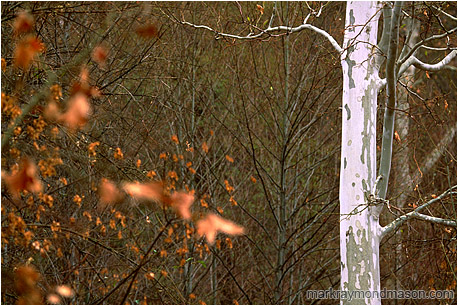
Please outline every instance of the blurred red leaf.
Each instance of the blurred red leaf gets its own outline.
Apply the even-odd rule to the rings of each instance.
[[[99,192],[100,200],[103,204],[113,204],[121,201],[124,197],[123,195],[115,185],[115,184],[110,181],[107,179],[103,178],[101,181],[99,188]]]
[[[161,202],[169,206],[171,202],[170,198],[163,193],[163,184],[160,182],[153,182],[151,183],[124,183],[123,188],[127,194],[140,200],[150,200],[154,201]]]
[[[61,285],[56,287],[56,292],[62,296],[65,297],[72,297],[74,295],[74,291],[69,286],[65,285]]]
[[[70,98],[70,99],[67,111],[59,117],[59,121],[66,125],[69,129],[74,130],[81,128],[85,125],[88,120],[91,110],[91,108],[87,96],[81,93],[79,93]]]
[[[53,121],[57,121],[61,115],[59,107],[57,103],[53,101],[52,101],[48,103],[44,110],[43,114],[46,119],[53,122]]]
[[[47,297],[47,302],[51,304],[61,304],[61,300],[60,297],[55,294],[49,294]]]
[[[23,158],[19,165],[19,170],[16,171],[9,175],[3,172],[2,173],[2,177],[5,181],[8,188],[14,197],[18,197],[20,192],[23,190],[26,190],[30,192],[37,193],[42,190],[42,184],[37,175],[37,168],[33,162],[27,158]]]
[[[190,208],[194,201],[194,196],[185,192],[174,192],[170,198],[171,200],[171,205],[175,208],[177,212],[183,219],[188,220],[192,217],[191,216]]]
[[[25,304],[41,304],[43,303],[41,294],[38,288],[37,283],[41,275],[31,266],[27,265],[18,267],[15,271],[15,284],[16,292],[19,297],[16,302],[18,305]]]
[[[92,56],[91,56],[94,61],[101,66],[103,66],[106,64],[106,60],[108,56],[108,51],[105,47],[101,46],[98,46],[93,49]]]
[[[214,214],[210,214],[205,217],[207,218],[202,219],[197,222],[197,233],[201,238],[204,234],[209,244],[213,244],[215,240],[216,236],[219,231],[232,235],[240,235],[244,233],[244,228],[230,221],[220,217]]]
[[[75,95],[79,93],[86,95],[89,98],[95,97],[99,97],[101,95],[100,94],[99,90],[95,87],[90,86],[89,81],[89,73],[87,69],[88,68],[83,67],[81,70],[80,75],[80,80],[72,85],[71,93],[70,94],[71,96]]]
[[[23,68],[21,69],[26,69],[30,66],[31,62],[37,53],[44,51],[44,46],[42,42],[37,38],[33,36],[28,36],[23,39],[18,43],[14,52],[14,64],[18,67]]]
[[[401,143],[401,139],[397,131],[395,131],[394,134],[395,140],[399,143]]]
[[[16,35],[22,33],[26,33],[31,31],[33,27],[34,21],[33,17],[28,13],[24,11],[19,13],[15,20],[13,24],[13,28]]]

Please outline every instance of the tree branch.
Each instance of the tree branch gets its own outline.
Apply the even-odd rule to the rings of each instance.
[[[389,42],[389,35],[391,28],[391,24],[392,10],[386,3],[383,8],[383,27],[382,34],[380,40],[378,44],[378,49],[380,53],[376,60],[378,68],[382,65],[384,58],[386,55],[388,50]]]
[[[455,21],[457,21],[457,17],[451,15],[445,12],[439,8],[435,6],[432,6],[432,7],[446,16],[450,18]]]
[[[412,63],[415,67],[423,70],[432,71],[438,71],[442,69],[448,64],[456,57],[457,52],[458,51],[454,50],[450,53],[443,59],[439,62],[435,64],[428,64],[421,61],[416,58],[416,57],[412,56],[407,62],[412,61]]]
[[[395,2],[395,6],[392,13],[390,34],[389,38],[388,53],[386,65],[387,95],[383,127],[382,144],[380,162],[379,173],[382,177],[379,188],[379,197],[385,199],[387,191],[392,157],[392,145],[394,129],[394,111],[396,104],[396,85],[397,81],[396,72],[396,61],[398,44],[399,28],[400,19],[403,2]]]
[[[432,204],[451,194],[456,196],[457,192],[452,190],[457,189],[456,185],[449,189],[439,196],[429,201],[418,207],[413,211],[401,216],[382,228],[381,231],[381,240],[383,237],[399,228],[405,221],[409,219],[416,218],[435,223],[447,225],[456,227],[456,221],[439,218],[425,215],[418,212],[422,210]]]
[[[190,23],[186,21],[178,21],[179,23],[193,27],[199,29],[204,29],[214,33],[217,40],[221,37],[243,40],[261,39],[267,36],[272,36],[271,33],[278,32],[282,31],[288,33],[292,33],[299,32],[305,29],[308,29],[316,32],[328,39],[331,44],[339,53],[344,52],[342,48],[332,36],[327,32],[321,29],[309,24],[303,24],[299,26],[295,27],[283,26],[269,27],[263,30],[259,29],[260,33],[256,34],[251,33],[245,36],[236,35],[227,33],[220,32],[214,29],[204,25],[197,25]]]
[[[445,69],[449,69],[456,70],[456,67],[452,67],[447,65],[457,56],[457,52],[458,51],[454,50],[450,53],[439,62],[435,64],[431,64],[425,63],[421,61],[414,56],[411,56],[407,61],[403,63],[398,72],[397,76],[398,80],[406,70],[413,64],[416,68],[428,71],[437,71]],[[378,88],[379,90],[386,86],[387,82],[386,78],[382,79],[378,82]],[[425,47],[424,45],[420,47]]]
[[[417,49],[421,47],[427,42],[445,37],[457,31],[456,27],[442,34],[432,36],[423,40],[415,45],[402,59],[398,61],[397,66],[398,67],[402,67],[405,62],[415,53]]]
[[[443,225],[455,227],[457,226],[456,221],[452,220],[444,219],[426,215],[419,213],[413,213],[412,216],[418,219],[419,219],[431,222],[432,223],[442,224]]]

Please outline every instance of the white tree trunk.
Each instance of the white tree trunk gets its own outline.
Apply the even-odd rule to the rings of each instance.
[[[380,292],[379,255],[380,229],[379,221],[380,207],[368,206],[367,199],[375,183],[376,177],[376,127],[378,71],[375,62],[378,26],[378,6],[376,2],[348,2],[346,13],[346,25],[341,62],[343,70],[342,138],[341,155],[340,190],[340,208],[341,290],[350,293],[361,290],[369,292]],[[353,296],[352,300],[341,298],[342,304],[380,304],[380,296]]]

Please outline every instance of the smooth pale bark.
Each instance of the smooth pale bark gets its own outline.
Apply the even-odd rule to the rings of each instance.
[[[379,253],[380,231],[379,221],[380,207],[374,206],[368,206],[367,199],[371,192],[376,179],[376,124],[378,71],[375,67],[378,24],[378,18],[379,8],[376,2],[348,2],[346,13],[346,27],[343,46],[344,52],[341,58],[343,73],[342,135],[340,185],[340,213],[341,279],[341,290],[350,293],[362,290],[372,293],[380,291]],[[381,304],[380,296],[374,293],[371,297],[357,296],[350,300],[341,297],[341,303],[346,304]]]

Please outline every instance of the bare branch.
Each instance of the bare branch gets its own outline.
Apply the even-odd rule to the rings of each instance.
[[[457,56],[457,52],[458,51],[454,50],[450,53],[439,62],[435,64],[428,64],[418,60],[415,56],[411,56],[401,67],[397,75],[398,80],[406,70],[412,65],[413,65],[417,68],[424,70],[431,71],[438,71],[444,69],[449,69],[456,70],[456,68],[447,65]],[[386,86],[387,80],[382,78],[379,82],[378,87],[379,90]]]
[[[428,50],[437,51],[441,51],[456,50],[456,48],[445,47],[439,48],[428,46],[423,45],[420,47]]]
[[[378,172],[382,177],[379,188],[379,197],[385,199],[387,191],[390,171],[391,167],[392,151],[392,145],[394,129],[394,111],[396,104],[396,86],[397,82],[396,73],[396,63],[399,33],[399,27],[401,11],[404,2],[395,2],[395,6],[392,12],[391,25],[389,36],[388,52],[386,64],[386,70],[387,90],[386,105],[384,117],[382,142],[379,172]]]
[[[450,53],[443,59],[439,62],[435,64],[428,64],[421,61],[416,58],[416,57],[412,56],[413,65],[417,68],[424,70],[433,71],[438,71],[442,69],[456,57],[457,51],[455,50]]]
[[[401,226],[406,220],[414,218],[418,218],[424,220],[435,223],[443,224],[456,227],[456,221],[452,220],[448,220],[440,218],[424,215],[418,212],[422,210],[432,204],[451,194],[456,195],[457,194],[456,190],[457,186],[455,185],[445,192],[439,196],[429,201],[418,207],[413,211],[401,216],[382,228],[381,231],[381,239]]]
[[[456,57],[456,50],[454,50],[450,53],[443,59],[438,63],[434,64],[428,64],[424,63],[419,60],[414,56],[411,56],[401,67],[398,74],[398,78],[412,65],[420,69],[431,71],[437,71],[445,68],[448,63],[450,63],[451,60]]]
[[[426,215],[419,213],[415,213],[411,215],[418,219],[424,220],[429,222],[434,223],[440,224],[448,226],[456,227],[456,221],[452,220],[444,219]]]
[[[387,53],[389,42],[389,35],[391,28],[391,20],[392,10],[386,3],[383,8],[383,20],[384,18],[382,34],[380,40],[378,44],[378,49],[380,53],[376,60],[377,65],[379,68],[382,64]]]
[[[207,26],[203,25],[197,25],[190,23],[186,21],[177,21],[184,25],[187,25],[199,29],[204,29],[214,33],[216,38],[224,37],[242,40],[262,39],[266,36],[271,36],[275,32],[281,32],[292,33],[299,32],[303,30],[308,29],[316,32],[327,38],[332,45],[339,53],[344,52],[342,48],[332,36],[327,32],[321,29],[309,24],[303,24],[299,26],[295,27],[283,26],[269,27],[264,30],[260,29],[260,33],[254,35],[251,33],[245,36],[231,34],[220,32]]]
[[[435,6],[432,7],[441,13],[455,21],[457,21],[457,17],[451,15],[445,12],[439,8]]]
[[[424,45],[426,43],[430,41],[446,37],[451,34],[457,31],[456,27],[442,34],[432,36],[423,40],[415,45],[403,58],[398,61],[397,66],[397,67],[402,67],[405,62],[415,53],[417,49]],[[401,70],[400,68],[398,69]]]

